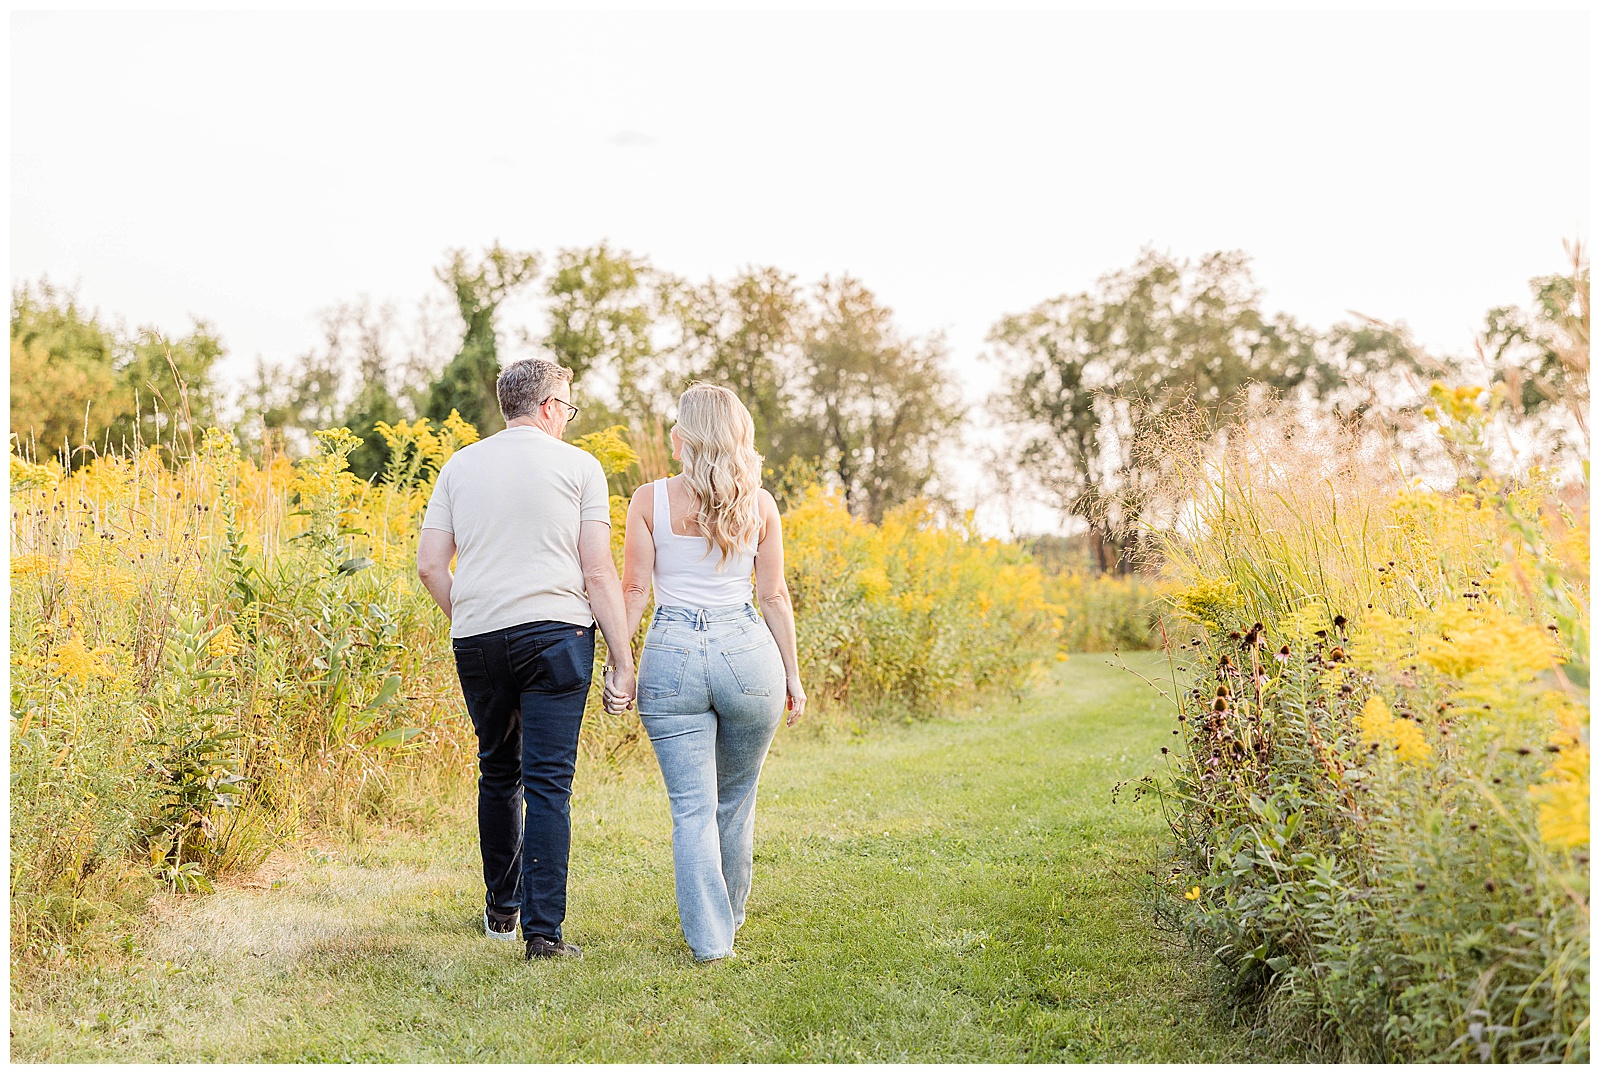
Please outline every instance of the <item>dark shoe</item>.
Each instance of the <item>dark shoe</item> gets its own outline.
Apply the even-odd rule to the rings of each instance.
[[[518,914],[514,912],[504,917],[499,916],[486,908],[484,915],[484,925],[485,933],[489,938],[504,941],[513,941],[517,939]]]
[[[536,935],[527,939],[525,958],[529,960],[544,958],[558,958],[563,957],[582,958],[581,950],[578,946],[543,936]]]

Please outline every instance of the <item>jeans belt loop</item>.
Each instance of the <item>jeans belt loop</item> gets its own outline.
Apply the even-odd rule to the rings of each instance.
[[[695,627],[696,631],[704,631],[709,629],[709,621],[707,617],[705,609],[701,608],[696,610]]]

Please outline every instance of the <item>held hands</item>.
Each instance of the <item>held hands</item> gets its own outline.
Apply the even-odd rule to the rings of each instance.
[[[608,663],[603,670],[603,706],[608,714],[616,715],[629,710],[633,706],[636,689],[635,671],[630,667],[623,668]]]
[[[807,697],[798,677],[788,680],[786,689],[787,695],[787,706],[788,712],[786,725],[791,727],[796,723],[803,713],[806,705]]]

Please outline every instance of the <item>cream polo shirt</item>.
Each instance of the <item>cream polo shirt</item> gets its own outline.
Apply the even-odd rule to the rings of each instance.
[[[458,555],[450,594],[452,609],[451,637],[461,638],[536,621],[554,621],[593,626],[579,554],[580,522],[610,522],[608,485],[596,457],[531,426],[516,426],[456,451],[441,469],[421,526],[453,533]]]

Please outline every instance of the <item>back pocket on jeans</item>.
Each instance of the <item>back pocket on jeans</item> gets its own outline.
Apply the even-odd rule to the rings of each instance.
[[[764,697],[772,695],[771,678],[772,667],[771,660],[776,654],[776,645],[770,633],[764,630],[762,638],[755,643],[724,651],[723,656],[744,695]]]
[[[588,687],[592,675],[594,655],[594,641],[587,632],[581,632],[548,646],[538,657],[540,674],[536,684],[543,693],[562,694]]]
[[[680,693],[689,653],[687,649],[647,644],[642,649],[639,671],[638,686],[639,696],[644,699],[657,700],[676,696]]]

